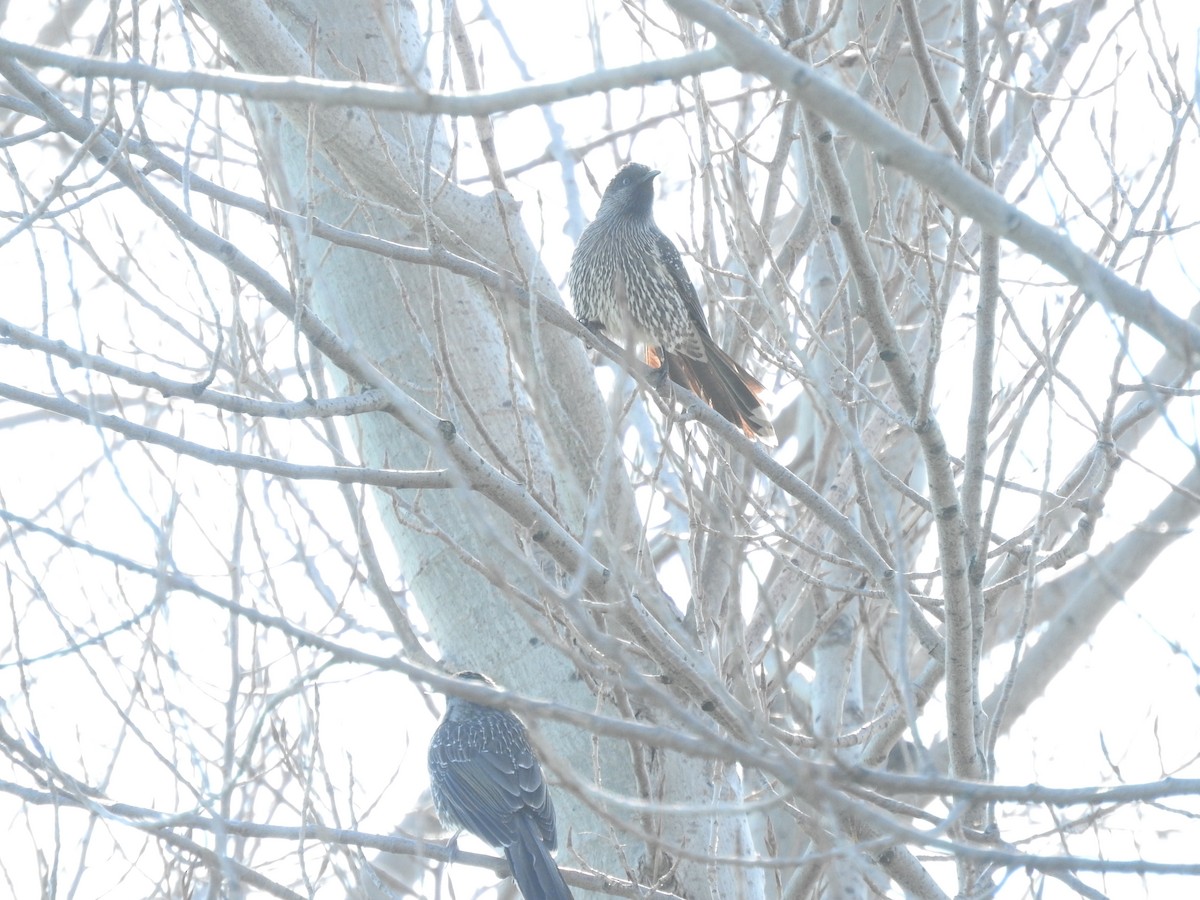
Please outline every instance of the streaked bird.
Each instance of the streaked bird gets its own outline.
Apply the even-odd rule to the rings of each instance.
[[[710,333],[700,301],[675,245],[656,225],[653,218],[653,181],[659,172],[639,163],[629,163],[620,169],[605,190],[595,219],[583,232],[572,256],[568,279],[577,317],[585,326],[644,344],[647,364],[666,373],[673,381],[695,392],[726,419],[741,427],[746,434],[772,443],[776,435],[759,397],[766,388],[716,344]]]
[[[428,756],[431,790],[438,816],[448,828],[469,831],[504,852],[515,881],[525,900],[571,900],[571,893],[551,855],[557,846],[555,812],[539,763],[532,751],[524,725],[511,712],[481,705],[448,694],[446,712],[431,741]],[[463,671],[458,678],[495,686],[484,675]]]

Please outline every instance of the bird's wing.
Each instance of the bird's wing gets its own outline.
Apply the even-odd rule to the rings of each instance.
[[[556,846],[555,815],[540,769],[523,735],[515,732],[508,726],[501,726],[483,746],[466,741],[449,740],[430,755],[430,765],[440,768],[447,776],[440,780],[443,801],[460,824],[496,847],[508,846],[514,839],[513,818],[524,815],[533,818],[550,850]]]
[[[663,260],[685,304],[690,318],[697,329],[704,337],[710,337],[705,315],[696,290],[687,273],[678,250],[670,239],[661,230],[657,230],[656,240],[659,257]]]

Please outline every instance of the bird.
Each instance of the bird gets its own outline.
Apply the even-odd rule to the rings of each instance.
[[[504,852],[513,877],[525,900],[571,900],[572,895],[551,854],[557,847],[555,810],[539,762],[531,748],[525,727],[514,714],[448,694],[446,711],[430,742],[428,758],[431,792],[441,823],[459,833],[463,828]],[[496,687],[491,680],[477,672],[459,672],[458,679]]]
[[[773,444],[775,432],[760,398],[766,387],[716,344],[711,334],[695,288],[684,267],[677,247],[656,225],[653,216],[654,180],[661,172],[632,161],[619,170],[605,189],[595,219],[585,228],[573,253],[567,279],[578,320],[592,331],[601,330],[644,344],[646,364],[697,394],[716,411],[750,436]]]

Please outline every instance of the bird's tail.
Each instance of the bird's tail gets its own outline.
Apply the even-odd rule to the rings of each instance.
[[[547,847],[529,820],[519,817],[522,828],[518,840],[503,849],[514,879],[525,900],[573,900],[573,896]]]
[[[765,387],[742,366],[709,339],[703,341],[704,358],[673,351],[664,353],[661,361],[657,353],[647,353],[647,361],[652,365],[666,364],[669,378],[697,394],[722,416],[742,429],[746,435],[772,445],[776,442],[775,432],[759,396],[766,391]]]

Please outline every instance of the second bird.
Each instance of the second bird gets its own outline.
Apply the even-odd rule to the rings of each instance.
[[[525,900],[572,900],[572,894],[550,853],[557,847],[555,812],[539,763],[532,750],[524,726],[510,711],[484,706],[450,694],[444,718],[432,736],[428,754],[431,791],[439,817],[447,827],[467,830],[503,851],[512,874]],[[493,686],[490,680],[475,672],[461,672],[457,677],[472,682]]]
[[[652,209],[654,197],[653,181],[659,172],[639,163],[629,163],[619,170],[605,190],[595,220],[584,230],[572,257],[568,279],[577,318],[590,328],[602,328],[612,335],[646,344],[646,363],[655,368],[664,367],[671,380],[699,394],[717,413],[742,428],[747,435],[773,442],[775,432],[758,397],[766,388],[716,344],[710,333],[700,301],[675,245],[655,224]]]

